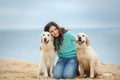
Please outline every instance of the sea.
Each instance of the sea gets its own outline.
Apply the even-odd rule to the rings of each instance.
[[[3,30],[0,30],[0,58],[11,59],[20,59],[29,61],[38,62],[40,61],[40,53],[41,55],[40,48],[40,36],[43,31],[42,29],[7,29]],[[119,27],[115,28],[114,27],[110,28],[77,28],[67,29],[74,33],[75,35],[80,32],[86,33],[89,37],[91,42],[91,45],[96,52],[99,57],[99,58],[102,63],[106,63],[120,66],[120,29]]]

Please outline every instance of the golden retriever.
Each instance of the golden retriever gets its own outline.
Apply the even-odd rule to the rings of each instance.
[[[40,49],[41,50],[40,63],[38,65],[38,69],[39,73],[38,71],[38,76],[43,75],[46,77],[50,76],[50,77],[54,76],[52,75],[52,71],[54,66],[55,52],[55,49],[53,43],[54,39],[49,32],[44,32],[41,34],[40,41],[41,44]]]
[[[76,37],[76,41],[77,51],[77,59],[79,63],[79,68],[78,66],[79,69],[80,77],[87,77],[94,78],[96,76],[100,76],[98,75],[103,76],[108,76],[112,74],[107,73],[109,74],[103,74],[100,69],[101,68],[101,64],[98,57],[96,53],[93,49],[90,44],[90,40],[88,36],[84,33],[78,33]]]

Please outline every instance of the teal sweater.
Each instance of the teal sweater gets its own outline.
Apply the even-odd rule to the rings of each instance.
[[[58,57],[67,58],[71,57],[75,57],[76,55],[76,51],[75,38],[74,34],[69,31],[67,31],[67,32],[63,34],[63,40],[61,46],[60,44],[60,48],[57,52]],[[55,44],[58,49],[58,42],[56,38],[55,43]]]

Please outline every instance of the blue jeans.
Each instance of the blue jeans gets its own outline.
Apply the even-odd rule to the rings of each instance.
[[[59,58],[56,64],[56,65],[53,70],[53,77],[57,79],[64,78],[71,78],[71,79],[75,77],[76,75],[77,68],[78,64],[77,65],[76,57],[72,57],[74,58]]]

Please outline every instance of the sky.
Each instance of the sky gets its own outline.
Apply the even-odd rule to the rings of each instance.
[[[56,22],[59,26],[70,28],[90,28],[109,27],[120,27],[120,0],[0,0],[0,29],[40,29],[44,27],[48,22],[52,21]]]

